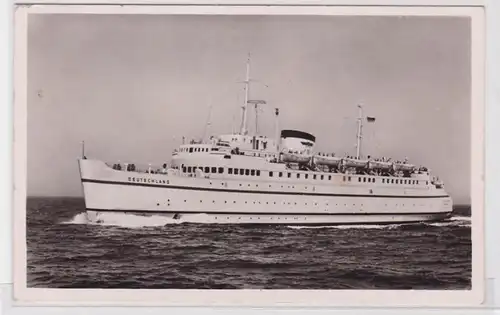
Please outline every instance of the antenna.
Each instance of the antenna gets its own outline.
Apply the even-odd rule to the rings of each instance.
[[[359,113],[358,120],[357,142],[356,147],[356,156],[358,160],[360,157],[361,147],[362,131],[363,115],[363,111],[362,106],[358,104]]]
[[[86,159],[85,154],[85,141],[83,141],[81,142],[82,146],[82,159]]]
[[[208,114],[207,121],[205,127],[203,138],[204,142],[205,141],[207,136],[207,132],[211,125],[211,118],[212,106],[211,102],[210,102]]]
[[[275,138],[276,144],[275,142],[276,148],[276,149],[279,153],[280,132],[279,134],[279,108],[275,108]]]
[[[258,105],[267,104],[266,101],[262,100],[250,100],[249,99],[248,104],[254,104],[255,108],[255,133],[257,136],[258,130]]]
[[[250,59],[251,57],[249,53],[248,55],[246,73],[246,80],[244,81],[245,85],[245,96],[244,103],[242,107],[242,118],[240,134],[242,135],[246,135],[247,133],[247,108],[249,95],[250,81]]]

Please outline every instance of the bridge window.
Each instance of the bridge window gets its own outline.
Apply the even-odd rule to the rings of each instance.
[[[363,182],[366,182],[366,177],[364,177],[363,180]]]
[[[211,173],[216,173],[217,172],[217,168],[215,167],[211,167]]]
[[[351,176],[349,176],[348,179],[348,181],[351,181]]]
[[[283,173],[281,172],[279,172],[279,177],[282,177],[283,175]]]
[[[234,170],[232,168],[228,168],[228,174],[232,174],[232,170]]]
[[[308,174],[305,174],[305,179],[308,179]]]
[[[192,172],[192,169],[190,165],[187,169],[187,172],[190,173]]]
[[[321,175],[320,179],[323,180],[324,179],[324,175]]]
[[[316,181],[317,176],[315,173],[313,176],[314,181],[315,179]]]
[[[193,147],[189,148],[189,153],[192,153],[193,152],[193,148],[191,148]]]
[[[372,178],[372,182],[375,183],[375,178]]]
[[[328,177],[328,180],[331,180],[332,178],[332,176],[330,174]],[[344,180],[345,180],[345,179],[344,178]]]
[[[269,177],[273,177],[273,173],[271,170],[269,173]]]
[[[293,174],[289,173],[287,174],[289,179],[290,177],[291,179],[291,175]]]
[[[362,181],[361,177],[358,177],[358,182],[361,182]]]
[[[224,170],[224,168],[223,167],[219,167],[218,171],[220,175],[221,174],[222,174]]]
[[[255,176],[255,170],[251,170],[251,176]]]
[[[382,179],[382,183],[385,183],[385,179]]]
[[[245,170],[245,175],[248,176],[249,176],[250,172],[250,170],[248,169]]]
[[[260,176],[260,170],[257,170],[256,173],[257,176]]]
[[[301,178],[300,177],[300,173],[295,174],[297,175],[297,179]]]

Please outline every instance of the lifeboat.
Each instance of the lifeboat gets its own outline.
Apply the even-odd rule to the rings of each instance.
[[[368,168],[374,170],[389,171],[393,169],[393,164],[392,162],[380,161],[369,161],[368,164]]]
[[[339,167],[342,161],[342,158],[333,156],[317,155],[315,156],[314,157],[314,163],[317,165],[333,167]]]
[[[363,160],[348,158],[343,158],[342,161],[343,166],[346,167],[363,168],[368,166],[368,162],[367,160]]]
[[[292,163],[305,164],[309,163],[311,159],[311,155],[298,153],[292,152],[282,152],[281,155],[281,161],[282,161],[286,163]]]
[[[415,165],[410,164],[406,163],[394,163],[394,170],[397,171],[412,172],[417,169],[416,168]]]

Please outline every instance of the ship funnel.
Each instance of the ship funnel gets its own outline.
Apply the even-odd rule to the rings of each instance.
[[[290,151],[308,155],[312,155],[315,144],[316,137],[306,132],[295,130],[281,130],[281,146],[282,144],[281,151],[283,152],[287,151],[290,152]]]

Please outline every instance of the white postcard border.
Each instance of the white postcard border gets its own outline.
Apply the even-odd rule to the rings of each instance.
[[[160,306],[279,306],[293,307],[356,306],[466,306],[477,305],[483,301],[485,280],[484,271],[484,113],[485,66],[484,9],[480,7],[374,7],[365,6],[359,7],[337,6],[332,7],[238,6],[129,6],[101,5],[97,6],[79,5],[64,6],[60,5],[28,5],[18,7],[15,12],[14,65],[14,187],[14,291],[16,305],[65,305],[70,306],[101,305]],[[29,14],[47,14],[51,13],[96,14],[218,14],[353,15],[395,15],[444,16],[457,15],[470,17],[472,30],[472,92],[471,129],[472,135],[471,154],[471,181],[472,217],[472,290],[456,291],[424,290],[269,290],[158,290],[144,289],[138,290],[116,289],[53,289],[27,288],[26,269],[26,217],[27,97],[27,21]]]

